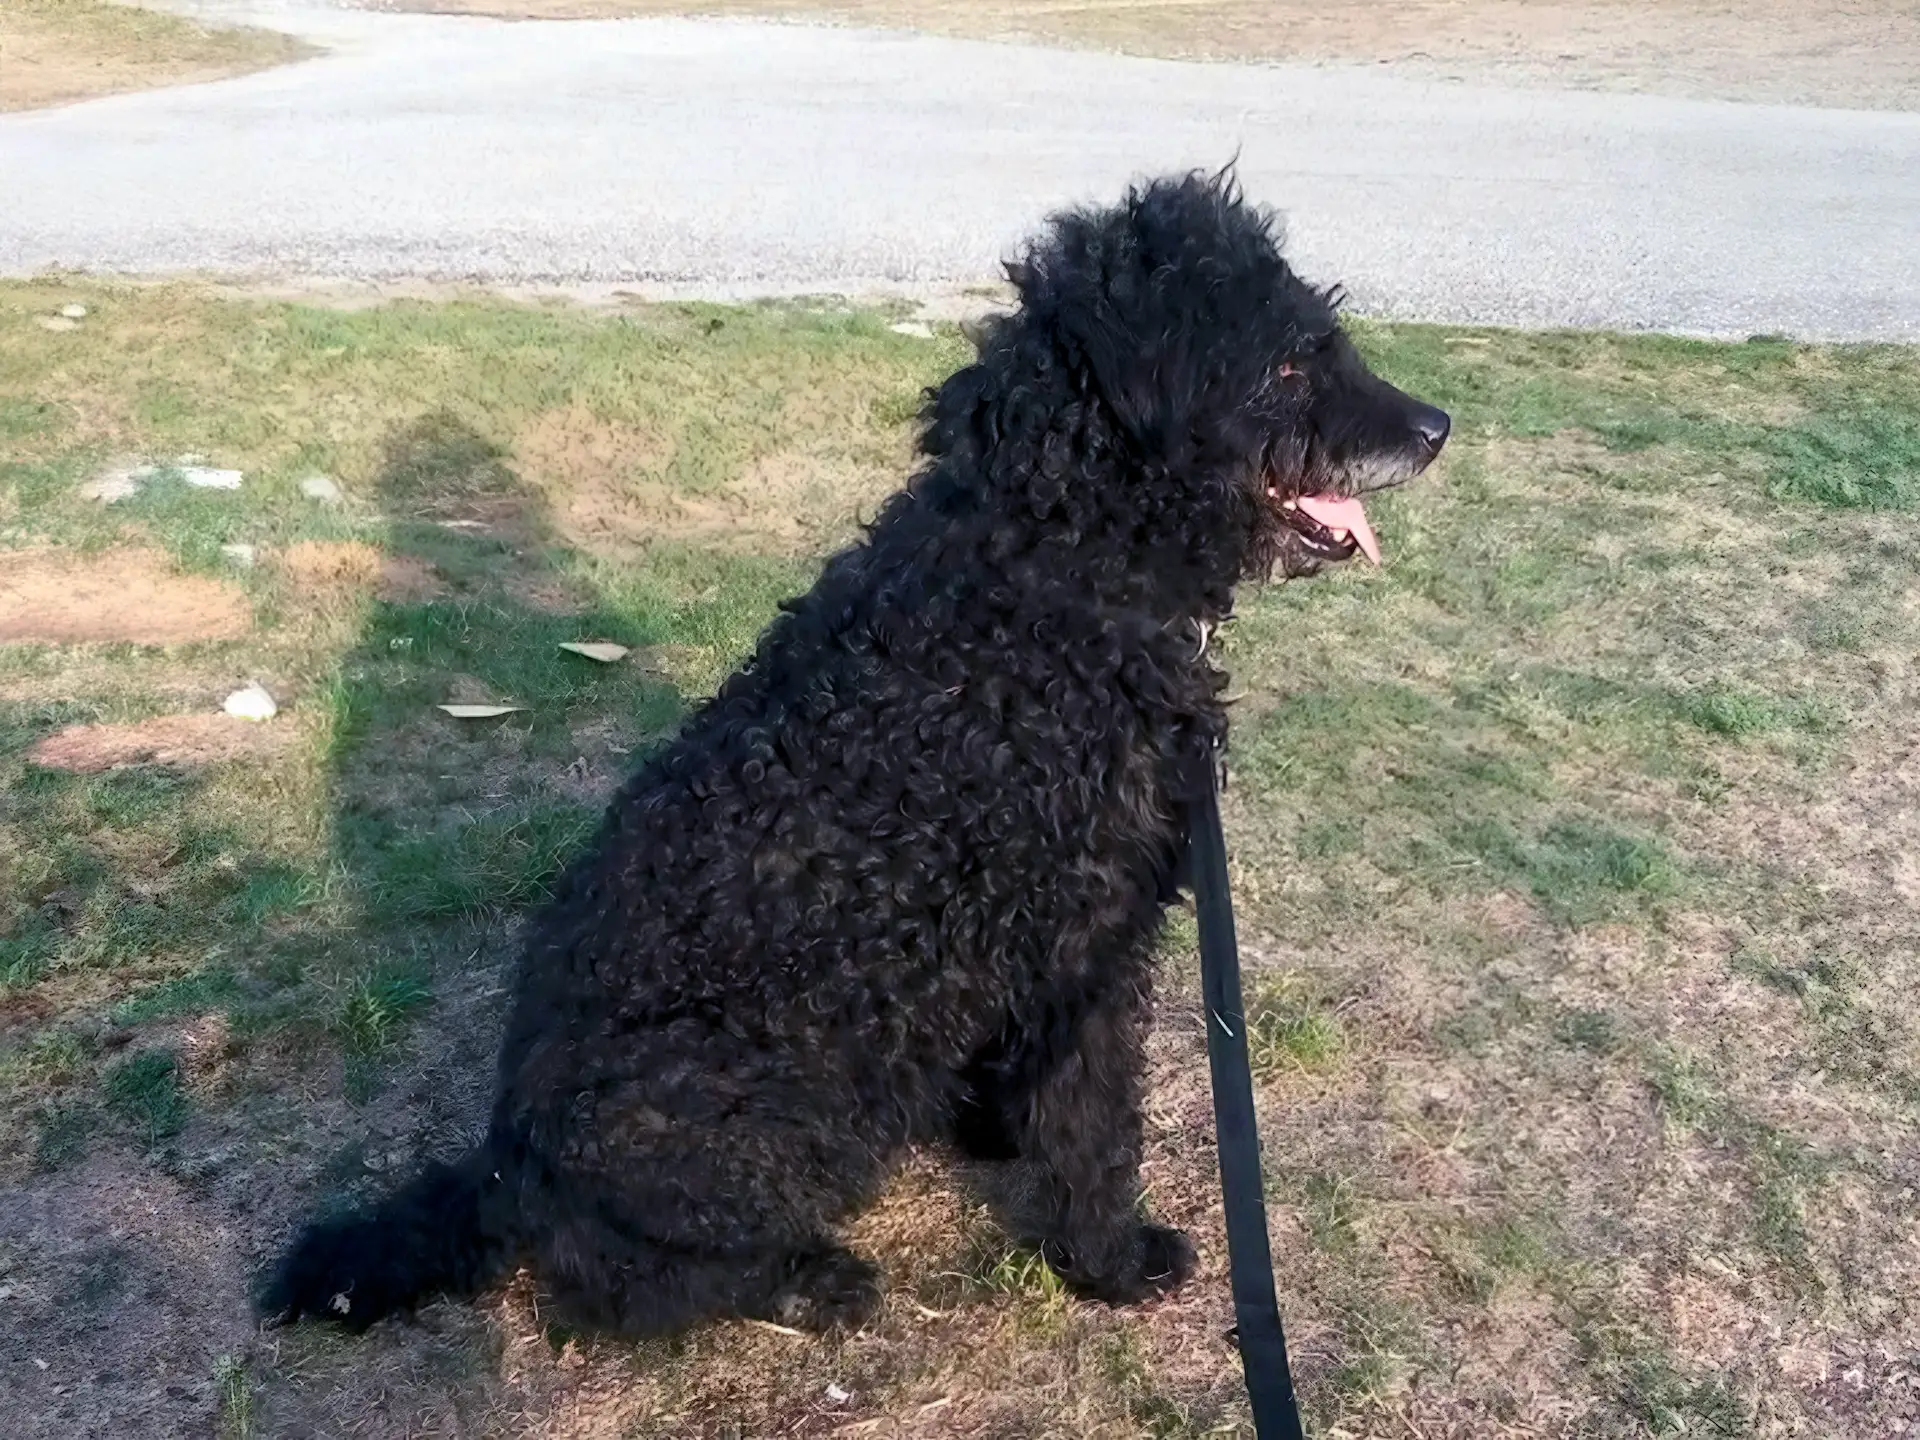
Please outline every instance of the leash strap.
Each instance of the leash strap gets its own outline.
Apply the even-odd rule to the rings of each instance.
[[[1220,817],[1218,768],[1210,763],[1208,784],[1194,814],[1192,850],[1202,981],[1237,1334],[1257,1440],[1304,1440],[1277,1302],[1263,1194],[1263,1181],[1224,836]]]

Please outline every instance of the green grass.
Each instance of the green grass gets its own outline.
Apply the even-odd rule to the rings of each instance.
[[[1545,1227],[1507,1218],[1490,1223],[1467,1223],[1443,1245],[1443,1257],[1461,1291],[1474,1303],[1485,1306],[1517,1281],[1546,1272],[1550,1263],[1549,1251],[1539,1232]]]
[[[1286,1071],[1309,1071],[1327,1068],[1341,1057],[1346,1047],[1346,1033],[1337,1012],[1303,995],[1298,986],[1263,984],[1246,1004],[1249,1057],[1257,1078],[1270,1078]]]
[[[1637,1424],[1638,1432],[1657,1437],[1712,1437],[1716,1440],[1732,1440],[1755,1433],[1749,1412],[1721,1377],[1691,1372],[1644,1340],[1609,1335],[1604,1341],[1588,1337],[1589,1358],[1611,1389],[1621,1410]]]
[[[1861,1354],[1886,1341],[1900,1288],[1902,1156],[1920,1133],[1920,1035],[1909,1014],[1920,928],[1900,897],[1908,663],[1920,642],[1913,480],[1920,363],[1909,351],[1360,325],[1360,340],[1393,379],[1452,409],[1456,436],[1433,477],[1372,505],[1389,564],[1241,594],[1238,620],[1216,640],[1237,698],[1226,807],[1283,1300],[1317,1339],[1302,1389],[1323,1431],[1544,1429],[1580,1413],[1595,1435],[1739,1433],[1756,1412],[1827,1423],[1778,1378],[1766,1323],[1730,1370],[1699,1362],[1649,1294],[1690,1283],[1729,1309],[1807,1306]],[[0,1152],[11,1184],[58,1185],[82,1163],[219,1179],[223,1195],[272,1170],[331,1205],[386,1181],[388,1141],[451,1146],[449,1080],[485,1067],[512,928],[592,834],[607,794],[743,656],[768,618],[902,475],[916,397],[965,353],[958,335],[894,336],[887,315],[820,303],[591,311],[488,303],[333,309],[211,299],[188,288],[0,283],[0,545],[111,556],[139,542],[245,595],[252,633],[165,650],[131,645],[0,647]],[[663,1431],[786,1425],[834,1381],[905,1425],[943,1395],[982,1397],[981,1427],[1159,1437],[1229,1433],[1239,1414],[1219,1333],[1218,1250],[1198,1026],[1158,1034],[1148,1130],[1148,1202],[1199,1229],[1214,1291],[1119,1318],[1072,1301],[1032,1251],[895,1217],[876,1231],[898,1295],[939,1300],[932,1319],[900,1300],[871,1334],[836,1349],[731,1331],[645,1350],[620,1381]],[[246,675],[282,697],[284,751],[197,766],[69,776],[30,763],[31,747],[64,726],[204,709]],[[230,1435],[351,1424],[369,1391],[360,1350],[297,1350],[246,1354],[215,1376]],[[202,457],[247,472],[234,495],[160,482],[113,508],[80,499],[76,486],[121,454]],[[379,1392],[415,1419],[472,1402],[491,1360],[436,1381],[402,1334]],[[352,546],[430,578],[424,589],[302,578],[281,560],[291,546]],[[1194,930],[1182,909],[1164,935],[1163,1013],[1181,1016]],[[53,351],[33,318],[71,298],[93,313]],[[526,707],[500,720],[453,721],[437,705],[485,699]],[[559,649],[580,638],[633,647],[610,666]],[[340,483],[345,504],[316,504],[298,482],[317,471]],[[1528,1384],[1508,1385],[1490,1354],[1528,1356]],[[252,570],[219,554],[231,542],[258,547]]]
[[[103,1087],[109,1107],[135,1128],[148,1144],[156,1145],[176,1135],[184,1127],[188,1108],[180,1077],[178,1057],[170,1050],[154,1049],[137,1054],[110,1068],[104,1076]]]
[[[979,1290],[993,1295],[1033,1301],[1045,1309],[1056,1309],[1065,1303],[1068,1291],[1058,1274],[1046,1264],[1037,1250],[1020,1247],[994,1246],[982,1251],[973,1266],[964,1273],[964,1278]]]
[[[1536,838],[1520,834],[1498,821],[1470,822],[1453,830],[1454,845],[1483,867],[1483,872],[1498,882],[1524,887],[1549,916],[1575,927],[1628,912],[1634,902],[1654,900],[1673,894],[1681,883],[1674,863],[1654,838],[1623,834],[1586,819],[1553,819]]]
[[[1836,717],[1818,704],[1781,699],[1767,694],[1720,686],[1688,698],[1684,711],[1689,722],[1710,733],[1736,739],[1775,731],[1792,730],[1818,735],[1831,733],[1838,725]]]
[[[372,1055],[392,1044],[409,1016],[431,1004],[434,995],[428,977],[417,967],[384,969],[358,978],[352,983],[341,1006],[338,1028],[349,1051]]]
[[[1362,1202],[1351,1177],[1327,1173],[1311,1173],[1303,1179],[1303,1215],[1309,1236],[1318,1247],[1336,1255],[1353,1251],[1358,1244],[1356,1226]]]
[[[1099,1351],[1102,1377],[1124,1400],[1126,1416],[1148,1440],[1183,1440],[1219,1432],[1194,1416],[1192,1408],[1160,1387],[1151,1365],[1132,1332],[1122,1331],[1109,1337]]]
[[[252,929],[299,898],[280,863],[248,847],[246,837],[227,827],[207,828],[197,782],[166,770],[130,770],[94,777],[72,776],[15,764],[6,832],[19,848],[0,854],[14,884],[0,911],[9,923],[0,936],[0,983],[21,987],[62,972],[188,963],[206,947],[207,923]]]
[[[1557,1029],[1558,1038],[1570,1045],[1593,1052],[1604,1054],[1613,1051],[1619,1044],[1618,1023],[1613,1015],[1603,1010],[1580,1009],[1571,1012],[1563,1017]]]
[[[1774,459],[1768,492],[1780,498],[1809,501],[1837,509],[1910,510],[1920,503],[1920,422],[1903,409],[1874,407],[1848,410],[1787,429],[1769,438]]]
[[[197,1015],[220,1010],[239,995],[239,987],[234,971],[223,966],[216,966],[143,988],[113,1007],[111,1014],[115,1024],[129,1027],[185,1015]]]
[[[221,1355],[216,1362],[214,1379],[219,1395],[221,1440],[248,1440],[256,1433],[253,1408],[253,1388],[248,1376],[245,1363],[231,1355]]]

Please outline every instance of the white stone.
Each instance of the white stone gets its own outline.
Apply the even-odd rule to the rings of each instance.
[[[120,459],[111,463],[82,484],[79,491],[81,497],[109,505],[136,494],[147,479],[151,477],[153,468],[132,460]]]
[[[891,332],[905,336],[922,339],[933,339],[934,333],[930,326],[918,321],[904,321],[888,326]]]
[[[264,687],[255,682],[229,695],[224,702],[222,707],[225,713],[236,718],[254,721],[265,721],[274,717],[278,711],[277,704]]]
[[[256,550],[254,545],[239,543],[221,545],[221,553],[234,564],[241,568],[252,568],[256,562]]]
[[[240,488],[243,482],[243,472],[235,469],[214,468],[201,465],[183,465],[176,467],[181,479],[189,486],[233,491]]]
[[[88,312],[87,307],[81,304],[75,303],[64,306],[59,313],[64,318],[76,321],[86,318]]]
[[[330,477],[320,474],[314,474],[303,478],[299,483],[300,492],[307,497],[325,504],[338,504],[345,498],[338,484]]]
[[[78,322],[61,315],[47,315],[38,317],[37,322],[42,329],[58,333],[72,331],[78,328]]]

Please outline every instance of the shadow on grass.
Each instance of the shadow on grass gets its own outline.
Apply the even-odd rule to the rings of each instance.
[[[682,716],[682,693],[651,663],[649,647],[674,618],[605,604],[578,561],[554,535],[543,497],[517,477],[503,453],[470,426],[444,413],[427,415],[389,437],[376,500],[389,530],[384,579],[355,646],[339,661],[329,692],[332,869],[356,900],[355,970],[338,992],[332,1026],[347,1055],[348,1095],[362,1099],[377,1086],[380,1061],[410,1017],[430,1006],[438,985],[491,984],[497,961],[490,943],[504,921],[544,900],[563,865],[593,834],[610,792]],[[607,664],[561,648],[582,641],[613,642],[631,653]],[[438,707],[447,704],[515,706],[496,718],[454,718]]]
[[[31,743],[65,723],[122,717],[98,704],[9,707],[0,735],[11,776],[6,829],[31,864],[23,904],[0,938],[5,994],[33,1015],[35,987],[93,974],[116,1000],[100,1014],[50,1031],[9,1059],[11,1089],[36,1095],[39,1170],[69,1166],[108,1133],[157,1149],[181,1134],[188,1103],[178,1030],[209,1014],[223,1022],[229,1046],[294,1056],[304,1072],[344,1055],[347,1099],[364,1103],[396,1070],[444,1067],[452,1030],[494,1023],[498,1006],[467,1006],[416,1027],[442,997],[495,995],[515,916],[544,900],[560,868],[592,835],[612,791],[674,727],[686,709],[676,665],[701,682],[727,665],[800,576],[795,566],[745,557],[708,559],[660,546],[661,563],[616,572],[557,538],[542,494],[518,478],[505,453],[462,420],[431,412],[389,435],[374,494],[383,532],[382,579],[350,643],[294,708],[318,719],[319,752],[189,771],[150,765],[98,775],[69,774],[24,762]],[[608,664],[560,648],[575,641],[615,642],[630,653]],[[454,719],[438,706],[479,702],[516,707],[495,719]],[[494,1037],[467,1034],[459,1048],[466,1058],[491,1052]]]

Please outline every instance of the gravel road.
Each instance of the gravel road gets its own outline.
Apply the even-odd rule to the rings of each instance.
[[[1315,279],[1342,279],[1368,312],[1455,321],[1920,341],[1920,116],[1418,82],[1379,69],[1200,65],[893,34],[738,22],[672,20],[524,23],[333,10],[302,0],[197,0],[201,7],[294,30],[328,48],[321,58],[260,75],[0,118],[0,273],[60,266],[140,274],[211,272],[275,279],[474,279],[494,284],[619,285],[660,293],[731,295],[829,290],[934,292],[993,278],[998,260],[1057,205],[1114,196],[1131,176],[1239,158],[1247,189],[1287,214],[1296,262]]]

